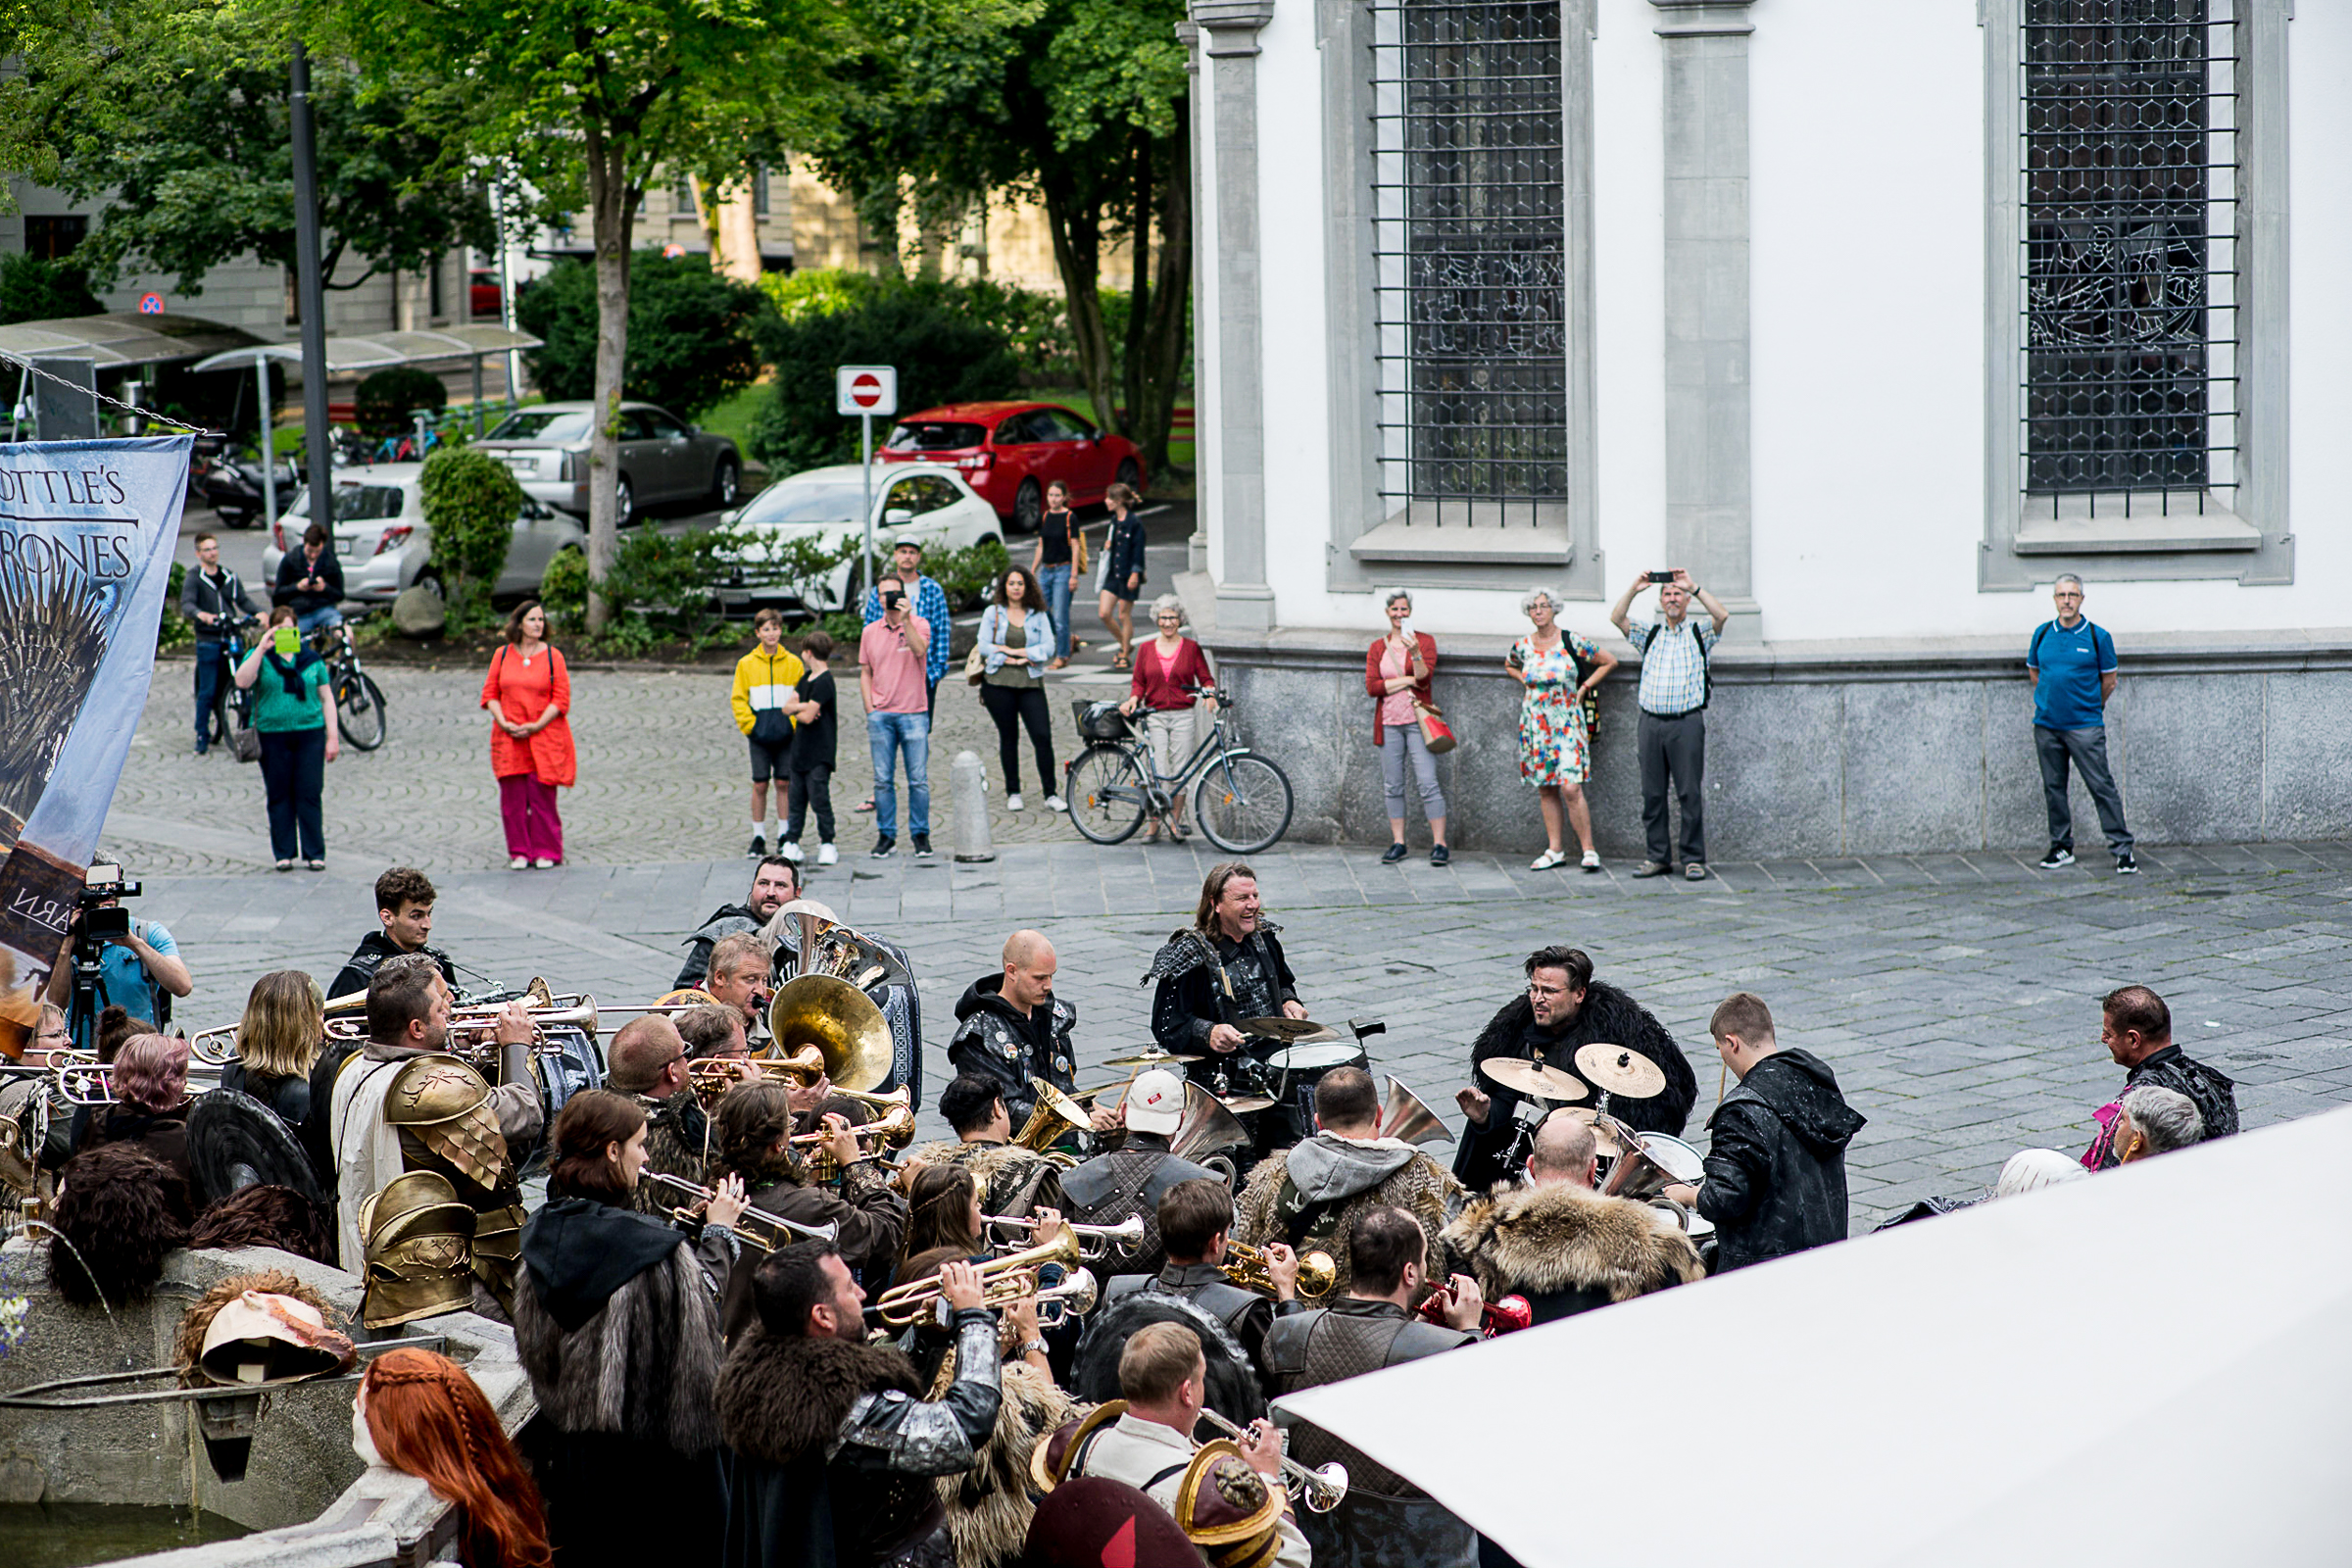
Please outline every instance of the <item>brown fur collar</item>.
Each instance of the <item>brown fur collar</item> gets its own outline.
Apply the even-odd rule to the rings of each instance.
[[[803,1337],[777,1338],[758,1330],[745,1337],[729,1354],[718,1381],[717,1411],[720,1440],[741,1454],[782,1467],[829,1448],[859,1396],[894,1388],[920,1398],[924,1388],[910,1359],[897,1348]]]
[[[1044,1156],[1024,1148],[1010,1145],[974,1144],[945,1141],[926,1145],[914,1151],[911,1156],[927,1164],[939,1163],[953,1165],[969,1171],[984,1190],[1006,1170],[1046,1163]]]
[[[1441,1245],[1448,1214],[1462,1192],[1457,1182],[1428,1154],[1416,1150],[1407,1161],[1373,1188],[1346,1199],[1337,1207],[1337,1218],[1327,1250],[1337,1268],[1333,1297],[1347,1294],[1352,1279],[1346,1238],[1356,1214],[1375,1205],[1401,1207],[1418,1221],[1431,1243],[1430,1274],[1440,1278],[1449,1269]],[[1236,1200],[1235,1238],[1259,1248],[1286,1239],[1278,1233],[1276,1212],[1287,1168],[1288,1150],[1271,1154],[1252,1169]]]
[[[1564,1183],[1541,1189],[1522,1189],[1472,1201],[1444,1234],[1447,1243],[1472,1260],[1482,1288],[1491,1297],[1513,1289],[1547,1293],[1572,1288],[1606,1291],[1613,1302],[1703,1277],[1703,1267],[1690,1242],[1648,1206]]]
[[[963,1475],[942,1477],[935,1481],[954,1539],[957,1568],[995,1568],[1020,1560],[1035,1508],[1028,1480],[1035,1444],[1076,1415],[1078,1408],[1049,1378],[1022,1362],[1006,1362],[1000,1373],[1003,1395],[993,1434],[978,1451],[977,1462]],[[937,1398],[954,1379],[956,1356],[951,1347],[934,1381],[930,1396]]]

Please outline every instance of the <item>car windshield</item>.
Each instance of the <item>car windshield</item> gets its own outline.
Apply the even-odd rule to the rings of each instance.
[[[897,452],[938,452],[979,447],[985,439],[985,429],[981,424],[956,421],[908,421],[900,424],[893,430],[885,450]]]
[[[557,443],[583,439],[590,434],[589,415],[579,411],[523,410],[510,416],[489,431],[486,440],[524,440]]]
[[[740,520],[747,522],[806,524],[856,522],[863,516],[864,493],[862,483],[787,480],[763,490],[743,512]]]
[[[382,485],[337,484],[334,489],[332,514],[335,522],[394,519],[404,513],[404,492],[400,487]],[[309,515],[309,493],[306,488],[288,510],[288,515]]]

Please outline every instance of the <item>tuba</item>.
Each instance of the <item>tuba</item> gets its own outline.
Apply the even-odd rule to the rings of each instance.
[[[1451,1142],[1452,1138],[1435,1112],[1398,1079],[1393,1075],[1389,1079],[1389,1091],[1379,1123],[1380,1134],[1409,1144],[1420,1145],[1439,1141]]]
[[[1088,1111],[1073,1099],[1043,1079],[1032,1075],[1029,1082],[1036,1095],[1035,1106],[1021,1128],[1010,1141],[1013,1145],[1045,1155],[1066,1165],[1076,1163],[1070,1156],[1055,1154],[1052,1147],[1072,1131],[1091,1132],[1092,1124]]]
[[[826,974],[805,973],[783,984],[770,1002],[768,1023],[777,1050],[796,1054],[804,1047],[813,1046],[821,1055],[826,1076],[842,1091],[869,1091],[890,1077],[893,1060],[893,1045],[888,1021],[880,1007],[851,981]]]

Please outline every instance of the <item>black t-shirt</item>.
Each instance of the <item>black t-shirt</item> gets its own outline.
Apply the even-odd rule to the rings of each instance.
[[[1041,519],[1040,538],[1042,542],[1041,566],[1069,564],[1072,561],[1070,530],[1074,519],[1071,511],[1046,512]]]
[[[816,720],[797,723],[793,733],[791,765],[799,769],[836,765],[837,713],[834,676],[829,671],[806,677],[800,687],[801,702],[817,704],[820,711]]]

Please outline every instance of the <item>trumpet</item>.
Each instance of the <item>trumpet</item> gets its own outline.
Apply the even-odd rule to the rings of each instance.
[[[1038,1292],[1037,1271],[1050,1263],[1079,1272],[1081,1258],[1075,1237],[1064,1233],[1054,1241],[1026,1250],[993,1258],[977,1265],[984,1283],[983,1306],[1000,1309]],[[936,1276],[890,1288],[867,1311],[895,1329],[907,1327],[931,1315],[941,1296],[941,1281]],[[1056,1298],[1069,1299],[1083,1293],[1069,1291]],[[1066,1280],[1054,1290],[1062,1294],[1071,1282]]]
[[[1265,1250],[1228,1241],[1220,1268],[1228,1280],[1245,1289],[1270,1297],[1277,1295],[1270,1255]],[[1336,1282],[1336,1265],[1328,1253],[1318,1250],[1303,1254],[1296,1281],[1297,1296],[1304,1299],[1315,1299],[1329,1294]]]
[[[910,1109],[902,1102],[877,1120],[847,1129],[862,1145],[873,1139],[879,1146],[895,1150],[905,1149],[915,1135],[915,1119]],[[827,1130],[792,1136],[789,1143],[795,1147],[813,1147],[826,1143],[835,1135]]]
[[[592,1036],[599,1033],[599,1013],[593,995],[576,994],[524,1003],[534,1028],[533,1048],[546,1052],[556,1051],[548,1033],[553,1028],[575,1027]],[[457,1051],[482,1048],[496,1029],[508,1004],[477,1004],[452,1008],[444,1050]],[[364,1018],[327,1017],[323,1032],[326,1040],[364,1044],[369,1037]]]
[[[1038,1292],[1040,1328],[1054,1327],[1075,1318],[1082,1318],[1093,1311],[1100,1299],[1100,1288],[1094,1275],[1087,1268],[1081,1267],[1070,1271],[1060,1283]]]
[[[699,1100],[709,1108],[738,1084],[770,1079],[811,1082],[824,1071],[821,1053],[812,1045],[788,1057],[709,1057],[688,1062],[689,1084]]]
[[[803,1224],[748,1205],[732,1229],[740,1240],[763,1253],[771,1253],[801,1239],[838,1240],[839,1228],[837,1221],[814,1227]],[[643,1171],[640,1179],[688,1198],[693,1201],[668,1209],[673,1221],[686,1222],[699,1218],[695,1205],[709,1201],[715,1190],[664,1172]]]
[[[1100,1261],[1115,1248],[1124,1252],[1145,1237],[1147,1226],[1141,1214],[1132,1214],[1116,1225],[1101,1225],[1062,1221],[1079,1239],[1081,1256],[1088,1261]],[[984,1215],[986,1227],[1022,1231],[1034,1235],[1041,1222],[1032,1217]]]
[[[1278,1460],[1283,1476],[1294,1483],[1300,1502],[1309,1511],[1321,1513],[1330,1511],[1346,1498],[1350,1477],[1344,1463],[1334,1460],[1312,1471],[1285,1455]],[[1208,1421],[1226,1436],[1240,1442],[1245,1432],[1212,1408],[1203,1406],[1200,1418]]]

